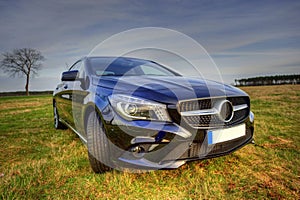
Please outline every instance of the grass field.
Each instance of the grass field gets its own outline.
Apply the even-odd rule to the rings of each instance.
[[[94,174],[89,165],[86,150],[77,136],[69,130],[57,130],[53,129],[52,104],[51,96],[7,97],[0,97],[0,199],[116,199],[253,199],[299,199],[300,193],[300,85],[286,85],[280,86],[242,87],[251,96],[252,104],[252,110],[255,114],[255,137],[256,145],[249,145],[230,155],[214,159],[189,163],[176,170],[163,170],[137,174],[114,171],[103,174]]]

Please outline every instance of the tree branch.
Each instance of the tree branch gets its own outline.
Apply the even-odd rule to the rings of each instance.
[[[14,77],[16,75],[24,75],[28,78],[26,79],[29,80],[30,74],[37,74],[37,73],[42,67],[42,63],[45,59],[40,52],[34,49],[28,48],[23,48],[21,49],[15,49],[11,52],[9,52],[2,54],[3,58],[0,63],[0,67],[2,68],[4,72],[9,74],[9,75]],[[26,81],[26,91],[28,94],[28,81]]]

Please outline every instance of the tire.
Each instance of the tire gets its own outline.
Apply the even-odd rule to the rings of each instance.
[[[88,154],[91,167],[95,173],[103,173],[112,170],[112,163],[110,153],[110,148],[109,141],[106,136],[104,127],[102,122],[98,114],[94,111],[93,111],[89,113],[87,123],[86,125],[87,139]]]
[[[59,116],[56,106],[56,103],[54,103],[53,109],[54,121],[54,125],[55,129],[65,129],[67,128],[61,121],[60,123]]]

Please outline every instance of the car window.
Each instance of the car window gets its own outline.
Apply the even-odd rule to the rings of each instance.
[[[80,61],[78,61],[74,64],[73,64],[69,70],[69,71],[74,70],[78,70],[79,71],[81,67],[82,63],[81,59]]]
[[[168,76],[176,76],[177,74],[158,64],[150,61],[137,59],[123,58],[89,58],[89,65],[90,63],[92,73],[98,76],[136,76],[147,75]]]
[[[74,64],[73,64],[69,70],[70,71],[74,70],[78,70],[79,72],[78,78],[83,78],[85,77],[84,64],[81,60],[79,61],[78,61]]]
[[[170,74],[170,72],[165,69],[160,67],[160,68],[155,65],[151,63],[146,63],[148,64],[140,65],[139,67],[145,76],[146,75],[152,75],[161,76],[165,76]]]

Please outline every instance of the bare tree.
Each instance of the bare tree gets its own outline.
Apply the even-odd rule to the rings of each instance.
[[[3,58],[1,61],[0,66],[3,70],[6,73],[13,77],[17,76],[15,75],[22,76],[26,75],[26,83],[25,85],[26,95],[29,96],[29,83],[31,75],[36,75],[39,70],[41,69],[42,65],[42,61],[46,60],[45,59],[44,57],[38,50],[29,48],[24,48],[20,49],[16,49],[11,52],[7,52],[3,54],[2,53]]]

